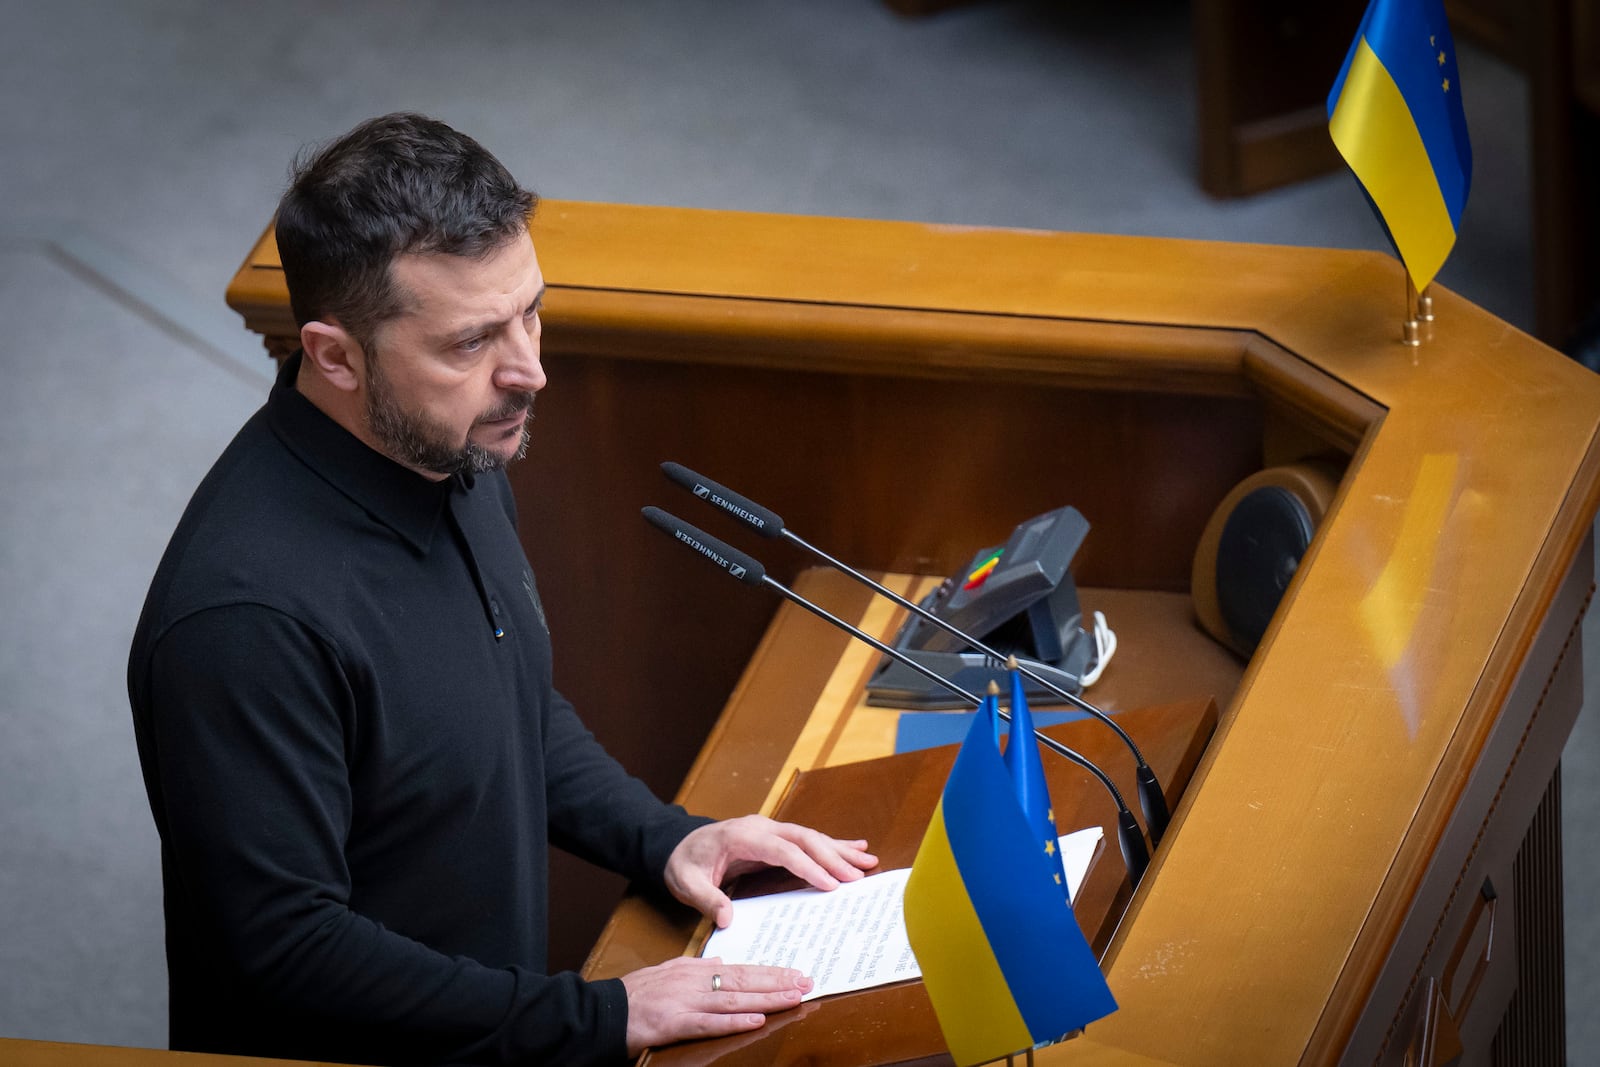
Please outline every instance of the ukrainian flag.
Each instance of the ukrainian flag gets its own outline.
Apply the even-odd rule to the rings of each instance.
[[[1372,0],[1328,99],[1329,128],[1334,143],[1358,179],[1419,292],[1433,280],[1453,246],[1470,186],[1472,161],[1453,44],[1441,0]]]
[[[1032,827],[1024,815],[997,744],[994,704],[987,700],[969,729],[915,860],[903,895],[906,929],[944,1037],[957,1066],[966,1067],[1055,1041],[1116,1009],[1116,1004],[1060,887],[1056,885]]]

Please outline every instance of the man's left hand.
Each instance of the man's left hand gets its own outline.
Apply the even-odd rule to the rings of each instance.
[[[784,868],[819,890],[834,890],[841,882],[859,879],[863,871],[877,865],[877,858],[866,851],[866,840],[841,841],[804,826],[778,822],[764,816],[752,815],[701,826],[683,839],[669,857],[664,874],[666,885],[677,899],[713,918],[719,928],[725,928],[732,919],[732,903],[721,887],[731,877],[765,866]]]

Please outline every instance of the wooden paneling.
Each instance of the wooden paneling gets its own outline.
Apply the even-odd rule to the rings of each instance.
[[[1364,0],[1314,4],[1287,3],[1282,0],[1195,0],[1192,6],[1196,64],[1201,186],[1216,197],[1245,196],[1321,174],[1342,165],[1327,130],[1326,99],[1365,7]]]
[[[1239,389],[1238,396],[1095,390],[976,368],[947,368],[937,377],[891,375],[878,362],[863,373],[788,368],[758,348],[743,366],[706,362],[695,345],[637,360],[622,354],[563,356],[561,329],[552,322],[546,361],[552,384],[541,397],[530,458],[514,469],[521,524],[557,641],[557,683],[609,749],[665,797],[674,794],[777,603],[685,562],[681,549],[639,519],[640,506],[656,503],[757,556],[782,580],[810,562],[787,545],[758,539],[667,482],[657,470],[661,460],[679,461],[776,509],[800,536],[859,567],[942,574],[961,566],[979,546],[1003,542],[1017,521],[1071,503],[1089,517],[1092,533],[1076,561],[1080,582],[1128,588],[1186,591],[1194,546],[1211,512],[1234,484],[1262,466],[1262,404]],[[562,860],[555,879],[563,965],[580,962],[621,889],[620,883]],[[811,344],[818,368],[855,356],[848,342]],[[1002,365],[1010,348],[995,338],[986,350]]]
[[[1562,880],[1561,778],[1558,772],[1552,779],[1515,861],[1513,889],[1522,905],[1515,910],[1514,943],[1518,975],[1517,992],[1493,1043],[1493,1063],[1498,1067],[1568,1063],[1564,1019],[1560,1009],[1564,992],[1564,928]]]
[[[1592,114],[1600,115],[1600,10],[1592,3],[1579,5],[1574,12],[1572,44],[1575,79],[1578,95],[1583,106]]]
[[[1600,185],[1600,111],[1589,94],[1600,75],[1593,7],[1573,0],[1546,0],[1525,9],[1526,67],[1530,87],[1536,308],[1539,334],[1560,345],[1572,340],[1574,332],[1589,316],[1600,315],[1600,207],[1594,192]]]

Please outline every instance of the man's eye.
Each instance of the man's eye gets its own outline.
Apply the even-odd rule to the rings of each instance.
[[[469,353],[475,352],[481,349],[486,341],[486,337],[481,335],[460,343],[457,347],[461,351]]]

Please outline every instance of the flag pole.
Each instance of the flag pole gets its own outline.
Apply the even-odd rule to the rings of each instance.
[[[1406,286],[1406,313],[1402,331],[1402,343],[1415,348],[1421,344],[1421,329],[1419,308],[1420,298],[1410,274],[1402,264]]]

